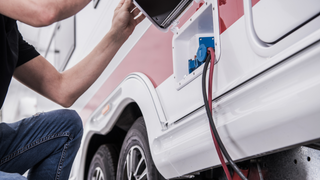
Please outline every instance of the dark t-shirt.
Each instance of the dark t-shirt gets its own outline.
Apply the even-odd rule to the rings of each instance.
[[[39,54],[34,47],[30,45],[25,41],[23,39],[17,27],[16,20],[7,17],[0,14],[0,110],[2,106],[10,83],[15,69],[19,66],[38,56]]]

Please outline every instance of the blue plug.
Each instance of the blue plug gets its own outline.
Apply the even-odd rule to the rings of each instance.
[[[214,38],[212,37],[200,37],[199,40],[199,47],[197,51],[196,57],[193,61],[192,59],[188,60],[189,74],[193,72],[196,69],[202,65],[205,61],[207,57],[207,48],[210,47],[214,48]]]

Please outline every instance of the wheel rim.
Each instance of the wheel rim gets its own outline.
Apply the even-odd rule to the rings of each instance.
[[[105,180],[104,177],[104,175],[102,169],[100,167],[96,167],[96,168],[91,179],[92,180]]]
[[[124,180],[147,180],[148,178],[148,172],[146,160],[144,153],[144,152],[141,147],[137,146],[133,146],[129,151],[126,157],[125,166],[123,174]]]

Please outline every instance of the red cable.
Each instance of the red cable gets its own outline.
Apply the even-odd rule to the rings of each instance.
[[[233,180],[242,180],[240,176],[236,173],[234,173],[233,176]],[[240,169],[244,176],[247,177],[248,177],[249,171],[249,169],[246,170]]]
[[[212,47],[209,47],[208,49],[208,53],[212,54],[211,55],[210,69],[209,73],[209,77],[208,94],[208,101],[211,112],[212,110],[212,87],[213,75],[215,60],[215,53]],[[230,173],[227,167],[224,159],[222,154],[218,143],[215,137],[211,128],[210,126],[210,128],[212,136],[215,146],[216,150],[223,168],[228,180],[232,180]],[[212,112],[211,113],[212,115]]]

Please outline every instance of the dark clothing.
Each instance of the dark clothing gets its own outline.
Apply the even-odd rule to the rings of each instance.
[[[56,180],[68,180],[72,164],[80,145],[83,129],[81,119],[75,111],[65,110],[58,110],[50,112],[38,114],[32,117],[24,119],[15,123],[0,123],[0,180],[20,180],[25,178],[15,173],[24,174],[29,168],[28,179],[37,180],[49,179]],[[17,27],[16,21],[0,14],[0,104],[0,108],[2,107],[11,79],[16,68],[39,55],[35,48],[24,41]]]
[[[7,17],[0,14],[0,110],[2,106],[15,69],[19,66],[38,56],[39,54],[34,47],[30,45],[25,41],[23,39],[17,27],[16,20]]]
[[[31,117],[15,123],[0,123],[0,142],[1,146],[0,151],[0,180],[17,180],[26,179],[19,175],[14,173],[24,174],[29,168],[28,179],[31,180],[67,180],[69,177],[71,168],[75,157],[80,146],[83,130],[81,118],[79,116],[75,111],[69,110],[58,110],[49,112],[37,114]]]

